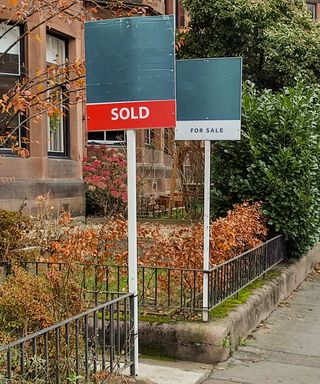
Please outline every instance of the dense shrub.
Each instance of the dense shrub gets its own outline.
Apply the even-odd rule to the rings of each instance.
[[[81,281],[75,267],[65,268],[62,272],[54,268],[49,270],[48,273],[41,276],[35,276],[19,267],[14,267],[13,272],[0,287],[0,342],[8,341],[8,339],[15,339],[27,334],[37,331],[69,317],[78,314],[86,305],[81,293]]]
[[[63,232],[57,240],[51,241],[49,261],[54,262],[66,262],[72,264],[76,262],[88,264],[101,264],[112,263],[113,256],[118,253],[122,253],[127,247],[126,238],[127,240],[127,222],[122,219],[113,219],[107,221],[103,226],[79,226],[64,228]]]
[[[246,203],[233,207],[224,218],[220,218],[211,224],[210,259],[211,266],[219,264],[242,253],[243,252],[263,243],[267,235],[267,230],[261,209],[259,203],[252,204]],[[164,266],[199,269],[202,269],[203,263],[203,224],[197,224],[190,226],[182,226],[174,229],[165,236],[154,232],[152,236],[155,240],[151,246],[144,246],[139,259],[139,263],[143,265],[156,266]]]
[[[320,64],[318,59],[320,54],[320,25],[312,19],[306,8],[306,0],[270,0],[264,1],[242,0],[182,0],[183,4],[189,12],[191,20],[190,25],[190,31],[186,34],[180,54],[185,58],[212,57],[243,57],[244,80],[250,80],[262,88],[280,89],[286,85],[294,85],[297,74],[302,74],[310,81],[320,81]]]
[[[24,233],[27,229],[31,228],[32,223],[30,219],[18,212],[9,211],[0,209],[0,259],[5,259],[7,256],[9,251],[16,248],[20,246],[24,235]]]
[[[233,204],[249,199],[263,201],[263,213],[268,217],[268,224],[273,233],[284,233],[288,243],[288,248],[291,256],[300,256],[317,241],[320,227],[319,219],[320,203],[320,175],[319,171],[320,151],[320,90],[319,86],[309,86],[299,81],[295,87],[287,88],[280,92],[274,93],[269,90],[258,92],[252,84],[245,84],[243,95],[242,140],[238,142],[220,142],[215,144],[212,159],[213,168],[212,173],[215,188],[212,197],[212,207],[217,217],[228,210]]]
[[[124,154],[119,150],[113,148],[109,148],[105,146],[93,146],[88,149],[88,157],[84,159],[84,163],[83,170],[86,189],[87,214],[97,216],[110,216],[125,212],[126,208],[127,194],[127,187],[126,183],[127,177],[127,164]]]
[[[108,220],[103,226],[67,227],[59,239],[51,243],[51,253],[49,260],[55,262],[63,261],[69,263],[77,262],[84,263],[118,264],[126,265],[128,261],[127,244],[127,224],[126,220]],[[147,223],[138,225],[139,264],[147,266],[166,266],[201,269],[203,260],[203,224],[164,226],[151,225]],[[212,237],[211,244],[211,265],[218,264],[260,244],[267,238],[267,229],[261,209],[261,204],[257,202],[253,204],[245,203],[234,206],[225,217],[219,219],[211,224]]]
[[[253,204],[246,203],[235,205],[232,210],[229,211],[226,217],[220,218],[212,223],[211,254],[212,263],[217,265],[226,260],[239,255],[244,252],[260,245],[266,240],[268,233],[265,217],[262,213],[261,204],[257,202]]]
[[[19,336],[38,330],[53,324],[53,317],[49,310],[49,306],[52,299],[49,288],[44,279],[30,275],[29,273],[20,268],[16,268],[13,275],[10,276],[0,288],[0,327],[3,333],[8,333],[17,332]]]

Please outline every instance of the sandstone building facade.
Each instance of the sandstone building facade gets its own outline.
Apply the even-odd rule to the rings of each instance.
[[[67,106],[65,115],[52,131],[50,118],[45,114],[29,120],[25,127],[21,126],[18,131],[18,135],[28,137],[28,149],[30,156],[24,159],[11,152],[7,144],[0,147],[0,208],[18,210],[24,203],[26,212],[33,214],[37,211],[37,196],[44,196],[53,211],[67,210],[76,215],[85,215],[84,187],[82,176],[82,161],[87,143],[106,144],[120,146],[125,145],[125,134],[117,132],[98,132],[94,137],[88,137],[85,128],[85,109],[83,103],[71,103]],[[59,56],[62,60],[72,60],[83,57],[83,23],[76,19],[71,23],[66,23],[57,17],[51,19],[42,24],[37,13],[28,18],[27,25],[17,25],[11,28],[17,22],[9,7],[0,13],[0,37],[7,27],[11,29],[0,42],[0,53],[4,53],[14,40],[20,40],[2,59],[0,65],[0,99],[24,73],[31,77],[36,71],[43,70]],[[147,130],[139,132],[137,139],[138,165],[145,174],[145,193],[167,191],[172,158],[168,155],[172,132],[168,130]],[[131,8],[142,7],[147,14],[169,14],[173,12],[175,0],[137,0],[124,3],[124,12]],[[25,31],[39,25],[32,33],[24,35]],[[96,16],[104,18],[111,16],[107,13]],[[90,6],[90,1],[85,1],[85,5]]]

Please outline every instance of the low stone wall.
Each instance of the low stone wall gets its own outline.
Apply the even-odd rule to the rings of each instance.
[[[39,179],[35,178],[25,179],[15,179],[7,183],[0,183],[0,208],[14,211],[18,211],[22,204],[26,204],[23,210],[23,214],[36,216],[38,212],[38,207],[36,199],[39,195],[48,196],[47,203],[51,214],[55,213],[55,217],[63,210],[71,213],[75,217],[84,216],[85,210],[85,189],[83,180],[74,178],[67,178],[72,176],[68,175],[71,164],[69,168],[65,166],[66,171],[65,178],[57,178]],[[70,164],[66,162],[63,165]],[[53,210],[50,209],[52,205]]]
[[[305,256],[299,260],[281,264],[281,275],[271,282],[266,283],[262,288],[256,290],[245,304],[240,305],[225,318],[220,320],[207,323],[193,323],[181,322],[164,324],[141,322],[139,326],[139,337],[140,353],[168,356],[180,360],[208,363],[214,363],[224,361],[229,357],[232,350],[238,345],[240,340],[247,337],[277,306],[283,300],[304,281],[315,265],[320,262],[320,245],[318,245]]]

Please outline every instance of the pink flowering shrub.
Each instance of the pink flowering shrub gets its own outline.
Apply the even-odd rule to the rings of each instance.
[[[111,216],[119,214],[124,214],[126,209],[127,195],[127,163],[124,155],[119,149],[111,148],[103,146],[90,146],[88,149],[88,157],[84,159],[83,172],[86,189],[87,214],[98,216]]]

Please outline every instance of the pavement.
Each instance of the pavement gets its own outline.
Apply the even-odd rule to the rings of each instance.
[[[142,359],[139,366],[139,374],[155,384],[299,384],[320,384],[320,267],[318,267],[297,290],[293,292],[287,300],[282,302],[266,321],[262,323],[254,333],[247,340],[240,342],[241,345],[228,361],[214,366],[196,363],[184,362],[167,362]]]
[[[191,384],[198,383],[202,379],[208,376],[212,369],[212,365],[208,365],[199,363],[176,361],[158,361],[150,359],[141,359],[139,362],[139,376],[143,377],[146,384]]]

